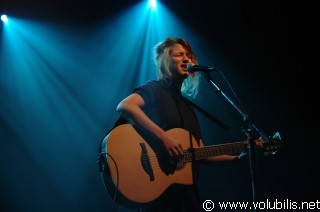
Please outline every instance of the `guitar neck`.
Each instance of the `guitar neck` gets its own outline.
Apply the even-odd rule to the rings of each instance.
[[[216,156],[228,154],[234,154],[239,153],[246,150],[246,144],[243,142],[236,142],[234,143],[223,144],[217,145],[208,146],[197,148],[191,148],[187,150],[184,151],[183,157],[183,161],[186,162],[190,162],[195,160],[199,160],[207,158],[214,156]]]

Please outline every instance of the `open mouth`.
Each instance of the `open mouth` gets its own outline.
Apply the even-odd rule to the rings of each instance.
[[[181,67],[182,68],[186,70],[187,70],[187,64],[182,64]]]

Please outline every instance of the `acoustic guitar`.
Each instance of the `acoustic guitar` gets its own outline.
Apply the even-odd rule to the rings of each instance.
[[[174,184],[189,185],[193,184],[192,166],[192,162],[214,156],[239,153],[247,150],[247,141],[208,146],[199,146],[197,141],[187,130],[180,128],[176,128],[166,131],[167,134],[181,143],[185,153],[180,157],[173,160],[164,153],[164,148],[159,146],[162,142],[155,142],[151,139],[147,139],[143,133],[130,124],[124,124],[116,127],[103,139],[101,147],[101,154],[103,162],[103,171],[102,173],[104,185],[110,194],[116,201],[124,206],[131,208],[137,207],[155,200],[166,191],[169,186]],[[268,143],[264,142],[263,147],[264,151],[274,154],[278,151],[279,144],[275,141],[278,139],[271,139]]]

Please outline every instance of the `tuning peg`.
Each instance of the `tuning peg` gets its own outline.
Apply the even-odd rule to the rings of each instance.
[[[279,132],[277,132],[271,137],[273,138],[269,138],[271,139],[269,140],[273,142],[269,142],[267,146],[266,144],[264,155],[267,156],[271,156],[275,155],[278,151],[281,145],[281,137]]]
[[[276,132],[273,136],[274,139],[278,139],[281,140],[281,137],[279,132]]]

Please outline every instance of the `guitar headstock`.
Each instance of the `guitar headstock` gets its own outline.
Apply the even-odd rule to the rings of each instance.
[[[280,148],[282,144],[281,139],[280,133],[278,132],[277,132],[271,137],[269,137],[267,143],[266,140],[263,144],[264,154],[266,156],[271,156],[276,154]]]

